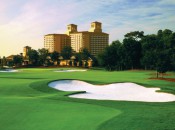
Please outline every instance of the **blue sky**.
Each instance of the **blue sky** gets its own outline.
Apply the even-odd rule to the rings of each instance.
[[[30,0],[0,0],[0,56],[7,56],[11,54],[16,54],[21,53],[24,46],[28,45],[35,49],[43,48],[44,42],[43,35],[51,33],[64,33],[66,30],[66,25],[73,23],[78,25],[78,31],[89,30],[91,22],[96,21],[102,22],[103,31],[110,34],[110,42],[116,40],[122,41],[123,37],[127,32],[134,31],[143,31],[147,34],[155,33],[160,29],[170,29],[175,32],[175,0],[94,0]]]

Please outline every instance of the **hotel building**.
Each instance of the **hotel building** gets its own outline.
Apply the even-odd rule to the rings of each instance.
[[[53,51],[61,52],[61,50],[62,50],[64,46],[70,46],[70,37],[68,35],[64,34],[47,34],[49,35],[45,35],[44,38],[44,47],[46,50],[47,48],[49,52],[55,52]]]
[[[27,57],[28,55],[28,53],[31,49],[31,47],[27,46],[26,45],[23,49],[23,57]]]
[[[96,56],[98,54],[104,50],[108,45],[109,39],[109,34],[102,32],[102,24],[99,22],[92,22],[89,31],[84,31],[78,32],[77,29],[77,25],[73,24],[67,25],[67,29],[66,34],[49,34],[44,36],[44,48],[48,49],[50,53],[51,52],[56,51],[60,53],[64,46],[71,46],[74,52],[80,52],[82,48],[87,48],[91,54]]]

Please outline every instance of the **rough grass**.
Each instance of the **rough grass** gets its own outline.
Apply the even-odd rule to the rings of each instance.
[[[147,129],[156,130],[171,130],[175,129],[174,119],[175,121],[175,102],[161,103],[130,102],[124,101],[103,101],[83,99],[75,99],[64,96],[72,93],[70,92],[66,92],[58,91],[48,87],[47,84],[51,81],[63,79],[79,79],[94,84],[105,84],[117,82],[133,82],[149,87],[160,87],[162,91],[166,91],[170,93],[175,93],[175,83],[162,80],[156,80],[148,79],[151,77],[150,73],[155,73],[152,71],[131,71],[109,72],[101,70],[90,70],[86,72],[76,72],[58,73],[53,71],[59,69],[21,69],[21,72],[17,73],[0,73],[0,129],[3,130],[52,130],[119,130],[149,130]],[[174,78],[175,74],[173,73],[167,78]]]

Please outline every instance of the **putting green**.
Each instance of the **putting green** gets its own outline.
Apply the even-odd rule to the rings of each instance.
[[[163,91],[167,91],[171,93],[175,93],[175,83],[161,80],[153,80],[149,79],[151,71],[134,71],[112,72],[89,70],[86,72],[58,73],[53,72],[59,69],[23,69],[18,73],[0,73],[0,130],[46,130],[50,129],[69,130],[97,130],[95,129],[104,130],[128,129],[132,130],[139,129],[145,130],[150,129],[158,130],[171,129],[175,129],[175,124],[173,123],[175,119],[175,102],[161,103],[126,102],[122,101],[103,101],[79,99],[72,99],[64,95],[70,94],[70,92],[61,92],[48,87],[47,84],[52,81],[62,79],[79,79],[94,84],[104,84],[116,82],[134,82],[149,87],[160,87]],[[170,73],[172,74],[171,78],[174,78],[174,73]]]

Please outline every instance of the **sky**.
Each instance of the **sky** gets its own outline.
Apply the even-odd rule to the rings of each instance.
[[[44,35],[54,33],[65,33],[67,24],[74,24],[78,25],[78,31],[85,31],[89,30],[91,22],[98,21],[102,23],[103,31],[109,34],[109,41],[110,43],[115,40],[123,40],[125,34],[132,31],[143,31],[147,34],[155,34],[159,30],[169,29],[175,32],[175,0],[0,0],[0,57],[4,56],[8,56],[12,54],[18,54],[22,52],[24,46],[30,46],[34,49],[44,48]]]

